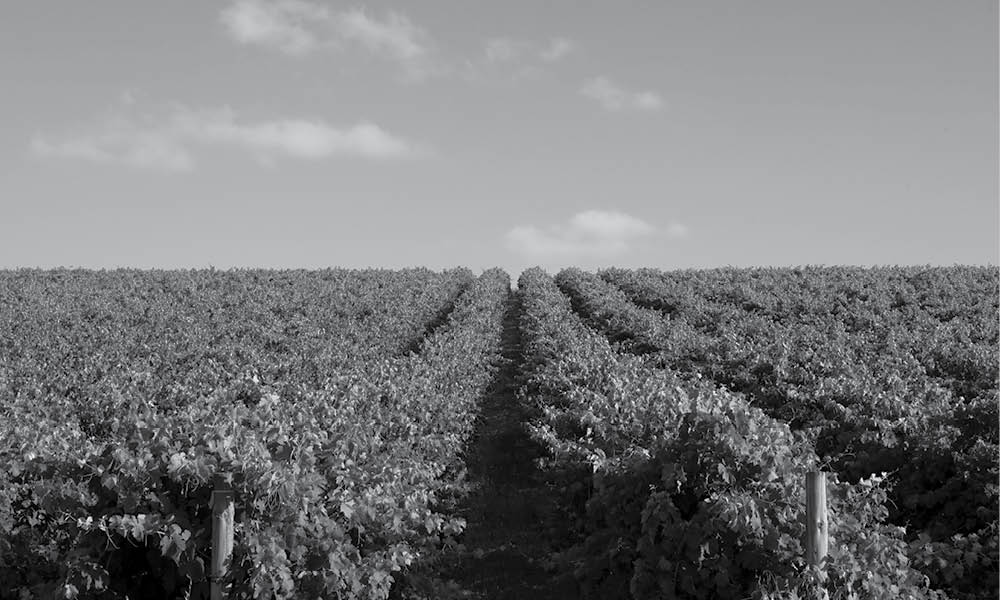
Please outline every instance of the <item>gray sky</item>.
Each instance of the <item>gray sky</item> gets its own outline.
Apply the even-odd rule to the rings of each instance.
[[[5,3],[0,12],[0,79],[3,83],[0,155],[0,266],[148,267],[501,266],[515,274],[528,265],[696,267],[731,265],[998,263],[998,6],[996,0],[785,2],[440,1],[353,4],[318,0],[256,0],[197,2],[35,0]]]

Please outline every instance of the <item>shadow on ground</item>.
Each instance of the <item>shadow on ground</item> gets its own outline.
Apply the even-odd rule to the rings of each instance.
[[[555,600],[577,598],[576,585],[566,577],[558,577],[547,568],[552,549],[554,499],[536,465],[536,461],[544,452],[530,437],[525,426],[534,414],[518,397],[523,360],[519,322],[521,309],[519,296],[513,293],[508,302],[503,331],[503,362],[494,382],[482,400],[474,433],[469,443],[465,461],[473,490],[461,505],[459,513],[468,522],[459,550],[447,552],[441,559],[435,576],[449,597],[462,598],[536,600]]]

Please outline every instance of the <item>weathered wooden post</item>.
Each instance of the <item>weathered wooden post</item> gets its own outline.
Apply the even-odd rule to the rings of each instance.
[[[234,492],[225,474],[216,474],[214,482],[214,489],[211,495],[212,521],[212,555],[210,568],[211,600],[224,600],[223,583],[227,573],[232,553],[234,541],[234,520],[235,516],[234,499]]]
[[[826,472],[807,472],[806,477],[806,560],[808,565],[820,567],[828,552],[828,525],[826,491]]]

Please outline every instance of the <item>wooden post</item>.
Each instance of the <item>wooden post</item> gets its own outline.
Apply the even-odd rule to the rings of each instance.
[[[826,472],[809,472],[806,476],[806,560],[808,565],[821,566],[828,552],[828,525],[826,495]]]
[[[214,489],[211,496],[212,520],[212,555],[210,569],[211,600],[224,600],[223,583],[227,573],[232,553],[234,541],[234,519],[235,515],[234,498],[234,493],[230,484],[227,480],[225,474],[216,474],[214,484]]]

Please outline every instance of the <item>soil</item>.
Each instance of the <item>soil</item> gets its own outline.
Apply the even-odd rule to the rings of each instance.
[[[575,582],[566,577],[558,577],[547,568],[552,552],[555,527],[554,497],[536,463],[544,453],[540,445],[530,438],[527,427],[535,412],[518,393],[521,388],[523,356],[519,324],[521,307],[519,294],[512,292],[504,318],[502,363],[494,381],[481,403],[475,430],[470,440],[465,460],[473,490],[458,511],[467,521],[460,548],[444,555],[436,576],[451,597],[488,599],[547,600],[578,598]]]

